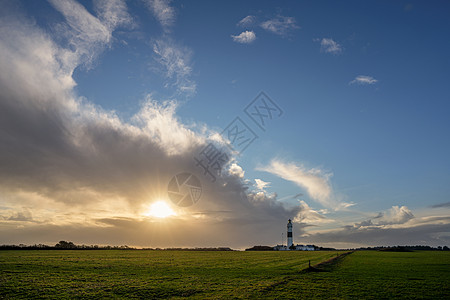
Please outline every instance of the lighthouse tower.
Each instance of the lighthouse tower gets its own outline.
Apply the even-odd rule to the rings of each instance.
[[[288,250],[293,244],[292,227],[292,223],[290,219],[288,220],[287,229],[287,244]]]

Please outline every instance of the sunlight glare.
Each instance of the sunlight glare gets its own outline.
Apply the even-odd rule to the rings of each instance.
[[[159,201],[152,203],[148,210],[146,214],[147,216],[151,216],[159,218],[164,218],[175,215],[176,214],[174,210],[164,201]]]

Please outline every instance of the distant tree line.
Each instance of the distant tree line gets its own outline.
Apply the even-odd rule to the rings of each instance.
[[[135,248],[130,247],[126,245],[120,246],[109,246],[87,245],[75,245],[73,242],[61,241],[53,246],[42,244],[26,245],[22,244],[16,245],[0,245],[0,250],[94,250],[98,249],[109,250],[134,250]]]
[[[245,251],[275,251],[273,246],[268,246],[259,245],[249,248],[245,249]],[[312,245],[313,246],[315,251],[321,250],[324,251],[336,251],[336,249],[335,248],[323,247]],[[292,250],[294,250],[295,249],[295,245],[293,245],[289,248]]]
[[[274,251],[274,247],[269,246],[265,246],[259,245],[258,246],[254,246],[250,248],[244,250],[247,251]]]
[[[87,245],[77,245],[72,242],[61,241],[53,246],[42,244],[26,245],[22,244],[16,245],[0,245],[0,250],[139,250],[138,248],[130,247],[126,245],[120,246],[109,246]],[[232,251],[234,250],[228,247],[222,247],[208,248],[205,247],[201,248],[142,248],[141,250],[160,250],[171,251],[175,250],[192,251]]]
[[[77,245],[72,242],[61,241],[53,246],[42,244],[26,245],[22,244],[16,245],[0,245],[0,250],[153,250],[176,251],[235,251],[228,247],[210,247],[182,248],[144,248],[140,249],[124,245],[118,246],[81,245]],[[416,250],[439,251],[450,251],[449,246],[440,246],[434,247],[423,245],[417,245],[415,246],[384,246],[366,247],[347,249],[340,249],[343,250],[372,250],[381,251],[404,252],[408,252]],[[248,251],[273,251],[275,247],[258,245],[244,250]],[[329,248],[313,245],[315,250],[331,251],[335,251],[335,248]]]
[[[234,250],[228,247],[197,247],[195,248],[160,248],[150,249],[152,250],[156,250],[175,251],[234,251]]]
[[[449,247],[443,246],[434,247],[423,245],[417,245],[415,246],[384,246],[366,247],[347,249],[339,249],[342,250],[374,250],[381,251],[402,252],[408,252],[416,250],[439,251],[450,251]],[[245,249],[245,251],[274,251],[274,247],[270,246],[257,245],[250,248]],[[314,245],[313,244],[314,250],[319,251],[317,250],[328,251],[336,251],[336,248],[322,247]],[[291,249],[295,249],[295,247],[291,247]]]
[[[395,246],[383,246],[369,247],[365,247],[354,249],[351,250],[374,250],[381,251],[402,252],[408,252],[416,250],[438,251],[448,251],[450,250],[448,246],[441,246],[433,247],[424,245],[406,246],[402,246],[399,245]]]

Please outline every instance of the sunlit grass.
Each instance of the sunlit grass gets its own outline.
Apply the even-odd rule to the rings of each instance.
[[[450,252],[422,251],[403,253],[368,251],[358,251],[343,258],[336,264],[323,267],[326,272],[299,272],[307,267],[310,259],[312,265],[336,256],[336,252],[313,251],[309,252],[293,251],[245,252],[120,250],[60,250],[34,251],[0,251],[0,298],[28,299],[40,298],[70,299],[75,298],[179,298],[190,297],[204,299],[218,298],[223,299],[304,299],[308,298],[323,299],[366,299],[409,298],[448,299],[450,295]]]

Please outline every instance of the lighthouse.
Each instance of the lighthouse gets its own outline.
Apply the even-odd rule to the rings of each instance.
[[[292,224],[291,219],[288,220],[287,229],[287,244],[288,250],[293,244],[292,227]]]

